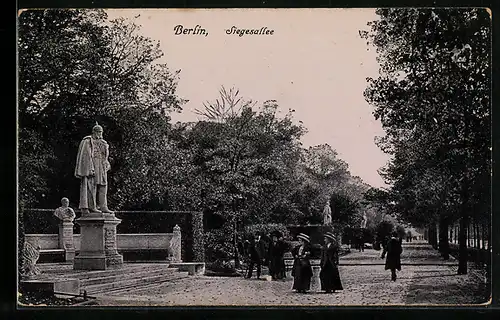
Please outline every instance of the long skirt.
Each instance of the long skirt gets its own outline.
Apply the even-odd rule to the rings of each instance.
[[[305,259],[295,259],[293,268],[292,273],[294,280],[292,289],[300,291],[310,290],[311,277],[313,275],[311,266],[309,260]]]
[[[337,266],[329,264],[328,264],[323,268],[322,268],[320,272],[320,276],[321,290],[326,291],[339,290],[343,290],[343,289],[338,268]]]

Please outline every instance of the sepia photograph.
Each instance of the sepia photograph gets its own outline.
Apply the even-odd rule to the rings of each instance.
[[[483,306],[491,304],[491,164],[491,10],[483,8],[218,9],[25,9],[17,11],[17,309],[52,307],[60,308],[241,306],[248,307],[425,306]]]

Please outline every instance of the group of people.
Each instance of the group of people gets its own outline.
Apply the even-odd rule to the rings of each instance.
[[[260,234],[256,234],[255,237],[246,240],[240,250],[246,258],[248,267],[246,278],[251,278],[255,266],[257,270],[257,278],[260,278],[261,274],[261,265],[267,265],[269,269],[269,273],[273,281],[286,278],[286,268],[284,258],[285,253],[288,251],[288,245],[283,239],[282,235],[279,231],[275,231],[270,234],[271,240],[267,247]]]
[[[334,234],[327,231],[324,235],[324,240],[325,244],[322,246],[320,264],[320,278],[321,290],[331,294],[337,290],[343,290],[338,268],[339,260],[339,248],[338,243]],[[310,238],[307,234],[300,233],[297,237],[301,243],[292,250],[294,261],[292,272],[294,279],[292,290],[293,289],[300,293],[306,293],[310,288],[311,280],[313,273],[310,262],[311,250]]]
[[[259,234],[251,240],[247,240],[242,249],[248,259],[248,271],[245,278],[251,278],[255,266],[257,269],[257,278],[260,278],[262,264],[268,265],[270,277],[274,280],[286,278],[286,267],[284,259],[284,255],[288,250],[288,246],[279,232],[273,232],[271,235],[271,241],[267,247]],[[338,290],[343,290],[343,288],[338,267],[339,263],[339,251],[340,247],[335,235],[331,231],[324,233],[324,244],[321,249],[320,264],[320,280],[321,290],[327,293],[333,293]],[[310,290],[312,276],[313,272],[310,260],[312,249],[310,237],[303,233],[298,233],[297,238],[300,242],[299,246],[294,247],[291,251],[294,260],[292,269],[293,285],[292,289],[300,293],[305,293]],[[385,266],[385,270],[391,270],[391,278],[393,282],[397,280],[396,270],[401,271],[401,265],[400,257],[402,252],[402,239],[398,237],[395,231],[391,237],[385,240],[383,247],[382,258],[386,258]]]

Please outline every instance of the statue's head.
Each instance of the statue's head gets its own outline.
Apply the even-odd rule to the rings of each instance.
[[[61,200],[61,203],[63,207],[68,207],[69,205],[69,199],[65,197],[64,196]]]
[[[96,121],[96,125],[95,125],[92,130],[92,134],[95,138],[102,139],[103,137],[103,130],[102,126],[100,126]]]

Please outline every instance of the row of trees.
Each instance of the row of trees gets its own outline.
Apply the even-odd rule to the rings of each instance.
[[[375,107],[374,117],[382,122],[387,135],[379,140],[379,146],[393,158],[382,173],[392,188],[386,192],[370,192],[371,196],[379,199],[390,211],[397,212],[401,218],[418,226],[428,226],[432,230],[438,222],[442,236],[440,247],[446,257],[448,248],[448,224],[460,220],[459,251],[459,274],[465,274],[467,270],[466,232],[469,220],[482,221],[489,227],[491,216],[490,199],[491,159],[491,118],[490,114],[491,76],[491,15],[487,9],[378,9],[378,21],[369,23],[370,30],[360,32],[362,37],[377,48],[380,76],[376,79],[368,79],[368,86],[365,92],[366,100]]]
[[[75,206],[78,198],[79,185],[73,175],[75,158],[79,143],[97,121],[105,128],[105,138],[110,144],[111,163],[109,201],[114,210],[204,210],[213,222],[219,221],[218,229],[207,233],[208,245],[228,254],[235,239],[234,234],[246,225],[261,223],[313,223],[322,221],[321,211],[330,197],[335,220],[344,224],[359,223],[363,193],[369,188],[360,178],[351,176],[347,165],[329,145],[304,148],[299,141],[307,129],[293,118],[293,110],[283,115],[276,101],[267,101],[260,105],[243,99],[237,90],[221,88],[219,99],[208,102],[197,111],[201,118],[199,122],[171,124],[169,113],[181,110],[185,101],[175,93],[181,70],[173,72],[164,64],[156,63],[162,55],[159,44],[139,34],[137,25],[122,19],[109,21],[102,10],[33,10],[23,12],[19,18],[19,198],[21,207],[54,208],[62,196],[68,196]]]

